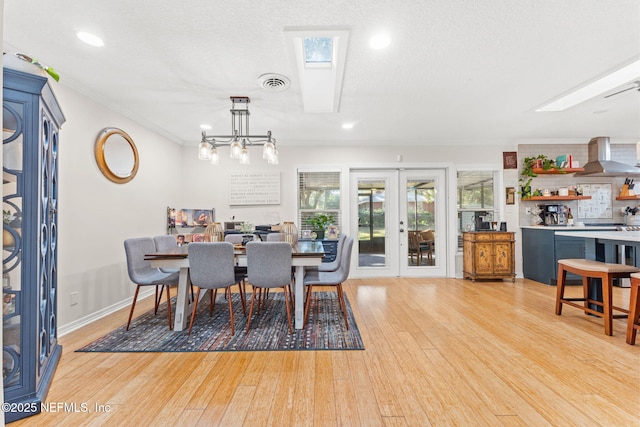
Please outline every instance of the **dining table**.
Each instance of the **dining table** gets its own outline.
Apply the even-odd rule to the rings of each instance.
[[[179,269],[179,278],[174,321],[174,331],[181,331],[186,329],[189,316],[192,308],[189,296],[191,285],[189,273],[188,244],[165,251],[145,254],[145,259],[151,262],[151,267],[158,268]],[[321,264],[325,254],[321,241],[298,241],[292,248],[292,265],[295,269],[294,274],[295,281],[294,294],[295,329],[302,329],[304,324],[304,281],[305,267],[317,266]],[[246,256],[245,248],[240,245],[234,245],[234,253],[238,261]],[[202,293],[201,300],[206,295]]]

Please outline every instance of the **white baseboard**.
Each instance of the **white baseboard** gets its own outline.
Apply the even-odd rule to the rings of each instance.
[[[58,335],[59,337],[63,336],[89,324],[115,312],[132,304],[133,297],[132,297],[102,309],[87,316],[79,319],[68,324],[58,327]],[[147,297],[155,294],[155,287],[149,287],[149,288],[139,293],[138,300],[141,300]]]

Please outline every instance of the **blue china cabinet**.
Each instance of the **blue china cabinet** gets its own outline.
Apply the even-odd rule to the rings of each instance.
[[[39,413],[62,351],[57,338],[57,236],[58,204],[58,161],[59,129],[65,119],[47,79],[41,76],[4,68],[3,74],[3,372],[6,423]]]

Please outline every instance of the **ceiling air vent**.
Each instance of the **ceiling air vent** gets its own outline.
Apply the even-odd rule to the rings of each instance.
[[[268,73],[262,75],[258,77],[258,83],[260,87],[268,91],[274,92],[278,92],[286,90],[290,84],[290,80],[286,76],[278,74],[272,73]]]

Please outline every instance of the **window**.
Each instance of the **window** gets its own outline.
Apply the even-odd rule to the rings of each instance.
[[[334,220],[333,224],[337,226],[340,231],[343,231],[340,223],[341,219],[340,176],[340,172],[298,172],[298,222],[300,230],[310,230],[311,226],[305,221],[316,214],[326,214],[332,216]]]
[[[331,65],[333,54],[333,37],[304,37],[304,43],[305,61],[306,65],[315,64],[324,64]]]
[[[457,182],[458,238],[458,248],[462,249],[462,231],[474,230],[476,222],[480,218],[486,221],[496,221],[499,214],[495,201],[496,201],[494,178],[495,171],[487,170],[483,171],[458,171],[457,178]]]

